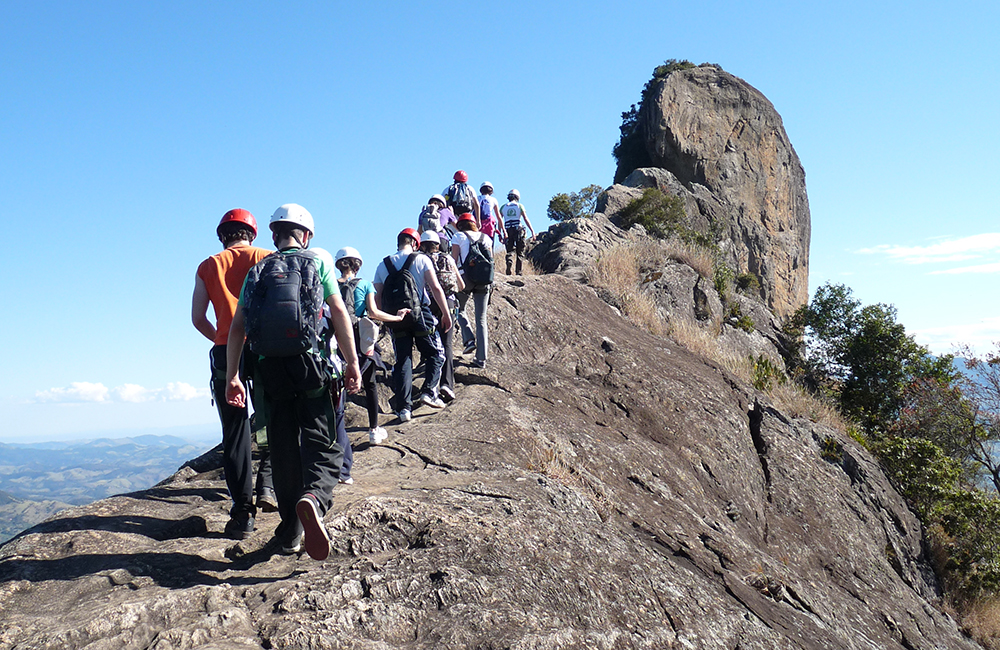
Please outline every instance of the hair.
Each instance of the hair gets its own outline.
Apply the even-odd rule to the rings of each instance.
[[[406,245],[407,241],[414,242],[415,240],[411,235],[401,232],[397,237],[397,247],[401,247]],[[416,241],[416,243],[410,245],[418,246],[420,241]]]
[[[420,243],[420,249],[425,252],[434,252],[426,249],[425,251],[425,247],[429,250],[431,244],[439,249],[441,248],[439,242],[429,241],[425,241]]]
[[[487,186],[483,186],[479,189],[485,193],[483,194],[491,195],[495,192],[494,191],[492,187]]]
[[[464,232],[471,230],[476,231],[480,231],[474,220],[468,220],[466,221],[459,221],[456,226],[457,230]]]
[[[362,266],[361,261],[356,258],[350,257],[343,258],[335,263],[336,268],[341,271],[351,270],[349,271],[356,275]]]
[[[227,222],[220,225],[217,230],[218,237],[223,244],[227,246],[235,242],[240,241],[252,242],[255,238],[255,232],[248,226],[238,222]]]
[[[286,222],[276,222],[272,228],[274,242],[284,239],[294,238],[300,243],[304,243],[305,236],[309,231],[299,226]]]

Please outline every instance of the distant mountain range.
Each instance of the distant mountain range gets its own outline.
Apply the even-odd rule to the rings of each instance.
[[[148,488],[174,473],[182,464],[206,451],[210,446],[195,443],[173,436],[142,435],[130,438],[111,439],[107,438],[78,442],[50,442],[23,444],[0,443],[0,543],[66,507],[86,504],[109,496]]]

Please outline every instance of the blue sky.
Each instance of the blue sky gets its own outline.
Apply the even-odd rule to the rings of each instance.
[[[474,184],[490,179],[501,194],[516,186],[537,230],[549,227],[544,211],[552,194],[611,183],[620,114],[636,101],[653,68],[669,57],[716,63],[761,90],[775,105],[805,168],[812,215],[811,289],[828,280],[848,284],[864,303],[893,303],[907,329],[939,353],[965,341],[984,351],[1000,334],[994,287],[1000,271],[1000,228],[996,222],[1000,10],[995,3],[861,2],[638,2],[613,9],[609,3],[262,3],[7,2],[0,5],[0,193],[11,248],[1,289],[0,335],[6,343],[0,383],[0,442],[131,434],[148,429],[214,433],[218,424],[207,394],[209,344],[190,326],[190,299],[196,265],[220,248],[213,231],[223,212],[245,207],[264,222],[280,203],[300,202],[318,222],[315,245],[334,250],[348,244],[362,251],[366,278],[430,195],[443,189],[456,169],[467,169]]]

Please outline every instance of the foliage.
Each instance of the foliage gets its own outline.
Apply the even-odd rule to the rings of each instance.
[[[730,305],[728,312],[728,318],[732,321],[734,326],[748,333],[752,333],[755,329],[753,321],[750,317],[742,313],[738,303],[734,303]]]
[[[781,368],[769,358],[763,355],[760,355],[755,358],[751,358],[752,369],[751,370],[751,383],[759,391],[770,393],[775,384],[780,385],[785,383],[786,379],[785,375]]]
[[[642,109],[657,82],[677,71],[696,67],[692,62],[685,60],[668,59],[664,64],[656,67],[651,78],[644,86],[639,104],[633,104],[629,110],[622,113],[619,142],[615,145],[612,152],[617,164],[614,182],[619,183],[637,168],[651,166],[651,160],[647,151],[642,131],[640,118]]]
[[[827,284],[818,288],[811,303],[802,307],[793,318],[787,329],[804,334],[804,342],[794,350],[795,357],[789,365],[809,376],[809,384],[829,390],[837,400],[843,413],[859,422],[868,433],[887,430],[897,418],[903,405],[903,391],[916,378],[936,378],[950,382],[954,377],[950,356],[933,359],[925,347],[918,345],[905,331],[904,326],[896,321],[896,309],[890,305],[878,304],[862,307],[847,286]]]
[[[843,447],[838,443],[836,439],[831,436],[827,436],[822,440],[820,454],[823,459],[832,463],[840,463],[843,459]]]
[[[747,272],[736,275],[735,282],[736,290],[745,295],[759,295],[761,286],[759,280],[755,274]]]
[[[643,192],[641,197],[635,199],[619,212],[619,219],[622,227],[626,229],[636,224],[642,225],[650,235],[662,239],[666,239],[672,235],[677,235],[684,239],[696,236],[686,226],[686,214],[683,201],[680,197],[670,194],[666,194],[655,188],[647,188]]]
[[[567,194],[561,193],[554,195],[548,204],[548,217],[554,221],[565,221],[571,219],[591,216],[595,212],[598,197],[603,191],[602,187],[594,183],[583,188],[579,191]]]
[[[958,463],[932,442],[918,438],[904,438],[889,436],[872,446],[878,456],[886,473],[925,523],[935,521],[945,508],[951,495],[958,489],[958,482],[962,475],[962,469]]]
[[[950,557],[946,566],[950,587],[966,599],[971,600],[987,595],[995,595],[1000,589],[1000,498],[995,494],[988,494],[976,489],[956,490],[948,499],[947,506],[940,519],[940,526],[946,537],[942,542]]]
[[[728,302],[730,298],[730,292],[735,280],[735,273],[731,267],[720,262],[715,265],[715,271],[713,279],[713,284],[716,291],[724,302]]]

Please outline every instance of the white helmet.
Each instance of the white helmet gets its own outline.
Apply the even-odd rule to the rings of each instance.
[[[520,194],[518,190],[517,189],[513,189],[508,192],[508,200],[514,200],[519,201],[520,199]]]
[[[269,226],[273,232],[277,223],[289,223],[307,230],[311,236],[315,237],[315,230],[313,217],[305,208],[300,205],[293,203],[289,203],[280,206],[271,217]]]
[[[335,262],[338,262],[343,259],[349,258],[358,259],[359,265],[363,265],[363,261],[359,252],[352,247],[345,247],[338,250],[335,257]]]
[[[319,258],[325,263],[323,264],[330,268],[334,268],[334,261],[331,255],[326,249],[322,248],[311,248],[310,250],[314,256]]]
[[[487,188],[492,191],[494,188],[492,184],[488,181],[485,181],[481,184],[480,189],[481,192],[484,188]]]
[[[428,242],[428,241],[436,243],[440,245],[440,237],[436,232],[432,231],[426,231],[422,233],[420,240],[421,243]]]
[[[446,206],[447,204],[446,200],[444,196],[439,194],[434,194],[428,201],[428,205],[432,201],[439,201],[442,207]]]

